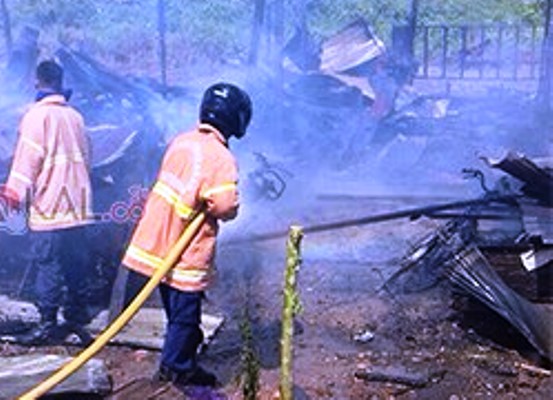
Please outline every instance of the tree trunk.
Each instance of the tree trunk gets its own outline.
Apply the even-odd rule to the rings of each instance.
[[[2,22],[6,47],[6,56],[9,61],[11,55],[13,42],[11,32],[11,25],[9,13],[5,0],[1,0],[0,4],[2,16]]]
[[[158,24],[159,48],[160,68],[162,89],[163,88],[164,94],[167,86],[167,77],[166,54],[166,25],[165,4],[165,0],[158,0],[157,4]]]
[[[419,0],[411,0],[410,7],[410,11],[408,17],[408,22],[409,40],[407,44],[408,56],[410,60],[414,60],[414,42],[416,31],[416,27],[418,18]]]
[[[276,49],[274,54],[277,65],[277,69],[282,67],[282,50],[284,46],[284,34],[285,9],[283,0],[276,0],[275,5],[275,9],[273,21],[274,24],[273,29],[275,41],[275,45]]]
[[[256,0],[255,5],[254,17],[252,33],[250,45],[250,50],[249,57],[248,61],[250,65],[256,65],[258,57],[259,52],[260,36],[262,27],[264,22],[265,8],[265,0]]]
[[[26,25],[22,30],[18,38],[12,47],[8,60],[6,71],[7,82],[11,88],[24,91],[32,91],[34,87],[34,73],[39,53],[38,44],[39,31]]]
[[[553,98],[552,94],[553,86],[553,25],[552,10],[553,0],[547,0],[545,7],[545,25],[544,38],[542,48],[542,52],[541,71],[538,92],[538,96],[539,108],[545,113],[550,113],[553,109]]]

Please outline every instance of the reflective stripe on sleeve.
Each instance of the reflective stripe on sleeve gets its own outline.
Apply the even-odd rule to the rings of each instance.
[[[45,148],[36,142],[26,137],[21,137],[22,143],[23,143],[42,154],[46,153],[45,152]]]
[[[180,200],[178,193],[169,186],[164,183],[160,181],[157,181],[153,188],[153,192],[163,198],[168,204],[172,205],[179,216],[186,219],[190,217],[194,210],[190,207]]]
[[[205,191],[203,195],[201,197],[206,198],[214,194],[216,194],[228,191],[236,190],[237,186],[236,183],[227,183],[222,185],[211,188]]]
[[[165,185],[172,187],[178,194],[181,194],[186,192],[186,187],[175,174],[172,173],[167,171],[161,171],[158,180],[165,183]]]
[[[16,171],[12,171],[11,174],[12,177],[26,184],[27,185],[32,185],[32,181],[30,178],[23,174]]]

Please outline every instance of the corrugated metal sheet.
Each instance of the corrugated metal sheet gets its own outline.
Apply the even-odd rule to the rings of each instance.
[[[383,42],[373,34],[364,20],[360,19],[354,22],[322,44],[321,63],[320,69],[325,72],[339,73],[344,72],[359,66],[384,54],[386,49]]]
[[[483,158],[491,167],[500,169],[516,178],[524,183],[522,190],[528,196],[536,199],[549,206],[553,206],[553,175],[550,170],[540,167],[525,156],[514,152],[509,152],[506,156],[498,160],[494,160],[487,158]]]
[[[455,254],[454,261],[450,263],[447,272],[449,279],[464,289],[507,320],[520,332],[524,335],[527,339],[539,352],[543,356],[553,360],[553,339],[551,335],[553,324],[553,316],[543,305],[532,303],[519,295],[506,284],[493,269],[486,259],[476,247],[468,246]]]
[[[549,359],[553,359],[553,338],[550,334],[553,327],[553,316],[548,308],[540,304],[532,303],[512,289],[492,267],[484,255],[464,233],[467,224],[461,219],[447,223],[434,233],[421,240],[402,260],[402,267],[389,278],[383,288],[394,293],[407,293],[420,291],[433,286],[445,277],[503,317],[524,336],[540,354]]]

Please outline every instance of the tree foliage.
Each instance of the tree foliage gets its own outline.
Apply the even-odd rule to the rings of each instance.
[[[14,33],[27,24],[40,29],[43,48],[61,41],[86,51],[94,56],[100,55],[138,62],[142,56],[142,62],[155,56],[157,29],[156,0],[83,0],[72,2],[64,0],[8,0],[7,5],[10,12]],[[255,0],[166,0],[167,36],[169,54],[176,64],[194,62],[198,57],[218,62],[231,59],[246,60],[252,29]],[[371,24],[379,36],[386,40],[393,25],[406,23],[412,0],[383,0],[377,1],[355,0],[266,0],[266,24],[279,23],[273,12],[280,1],[284,6],[284,25],[286,38],[290,35],[294,27],[304,22],[315,38],[321,39],[335,33],[356,18],[362,17]],[[419,23],[428,24],[488,23],[495,22],[543,24],[543,8],[546,0],[419,0]],[[265,31],[271,32],[271,25]]]
[[[529,23],[538,25],[543,24],[543,10],[546,0],[419,0],[418,24],[471,24],[500,22],[505,23]],[[309,22],[312,29],[321,36],[325,36],[339,29],[352,20],[358,17],[362,17],[376,29],[384,38],[394,24],[406,24],[412,0],[379,1],[343,0],[339,2],[331,0],[314,0],[309,2]]]

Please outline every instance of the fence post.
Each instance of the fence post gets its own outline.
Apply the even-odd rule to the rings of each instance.
[[[441,78],[446,78],[447,76],[447,64],[448,48],[449,34],[449,30],[447,26],[443,26],[441,27],[442,33],[442,69]]]
[[[552,99],[553,100],[552,92],[553,88],[553,23],[552,6],[553,0],[547,0],[545,15],[545,29],[542,50],[541,72],[538,93],[538,97],[539,105],[543,112],[546,113],[553,111]]]
[[[265,11],[265,0],[256,0],[255,2],[254,17],[251,37],[250,46],[250,50],[249,54],[248,61],[250,65],[256,65],[258,57],[259,52],[260,40],[261,29],[263,25],[264,21]]]
[[[414,45],[418,16],[419,4],[419,0],[411,0],[410,10],[408,18],[409,41],[408,45],[409,57],[409,62],[413,62],[414,58]]]
[[[459,73],[460,78],[464,78],[465,76],[466,58],[468,55],[467,41],[468,31],[468,27],[466,26],[461,26],[460,33],[461,49],[459,53],[460,55],[460,75]]]

